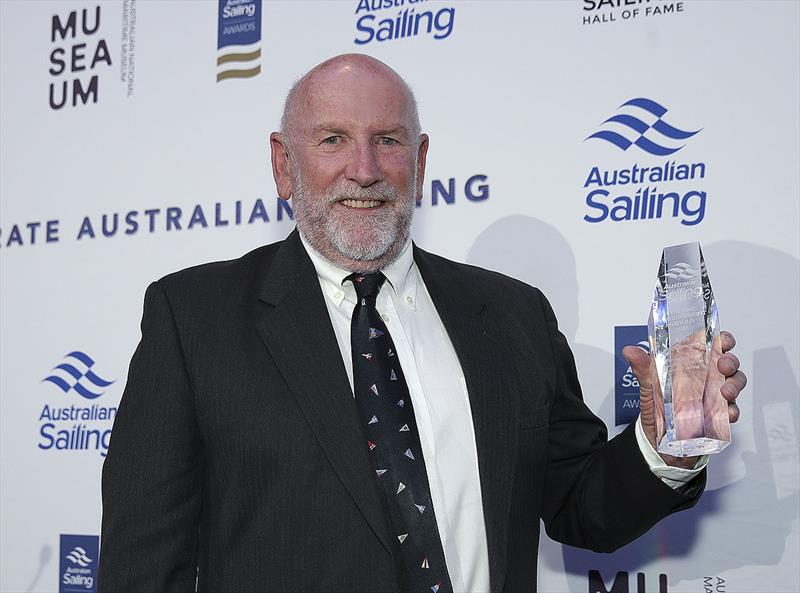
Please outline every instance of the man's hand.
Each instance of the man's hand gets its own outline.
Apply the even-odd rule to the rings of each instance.
[[[657,451],[656,438],[656,414],[660,412],[655,404],[652,379],[653,375],[651,365],[654,365],[650,356],[640,348],[633,346],[626,346],[623,350],[623,355],[629,363],[640,385],[640,411],[642,426],[647,437],[653,448]],[[727,378],[720,390],[722,395],[728,402],[728,410],[730,422],[736,422],[741,414],[736,402],[736,398],[745,386],[747,381],[745,374],[739,370],[740,363],[737,357],[729,352],[735,345],[735,340],[732,334],[723,330],[720,334],[723,354],[718,359],[717,368]],[[694,467],[697,457],[680,458],[664,454],[659,454],[669,466],[689,468]]]

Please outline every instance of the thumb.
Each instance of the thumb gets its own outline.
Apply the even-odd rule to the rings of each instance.
[[[640,385],[641,395],[652,397],[651,357],[642,348],[635,346],[627,346],[622,349],[622,354],[629,364]]]
[[[653,389],[651,368],[652,362],[651,357],[641,348],[634,346],[626,346],[622,352],[623,356],[628,362],[640,386],[640,399],[639,406],[642,425],[645,434],[652,446],[656,449],[656,408]]]

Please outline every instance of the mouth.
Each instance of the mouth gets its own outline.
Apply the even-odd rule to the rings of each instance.
[[[364,200],[350,199],[340,200],[340,203],[347,207],[351,208],[362,209],[367,209],[376,208],[382,205],[384,202],[377,200]]]

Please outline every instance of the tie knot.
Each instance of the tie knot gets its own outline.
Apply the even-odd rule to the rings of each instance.
[[[351,280],[356,291],[358,299],[369,297],[377,297],[381,287],[386,278],[381,271],[368,274],[361,274],[355,273],[347,276],[346,280]]]

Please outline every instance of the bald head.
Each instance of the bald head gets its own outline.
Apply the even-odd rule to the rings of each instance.
[[[386,64],[372,57],[361,54],[343,54],[329,59],[312,68],[293,85],[287,96],[281,121],[281,131],[287,143],[291,144],[297,134],[297,127],[317,105],[335,101],[342,91],[364,90],[364,100],[368,99],[369,88],[381,87],[384,92],[400,99],[405,117],[404,122],[413,138],[418,138],[420,133],[420,125],[415,97],[405,80]]]

